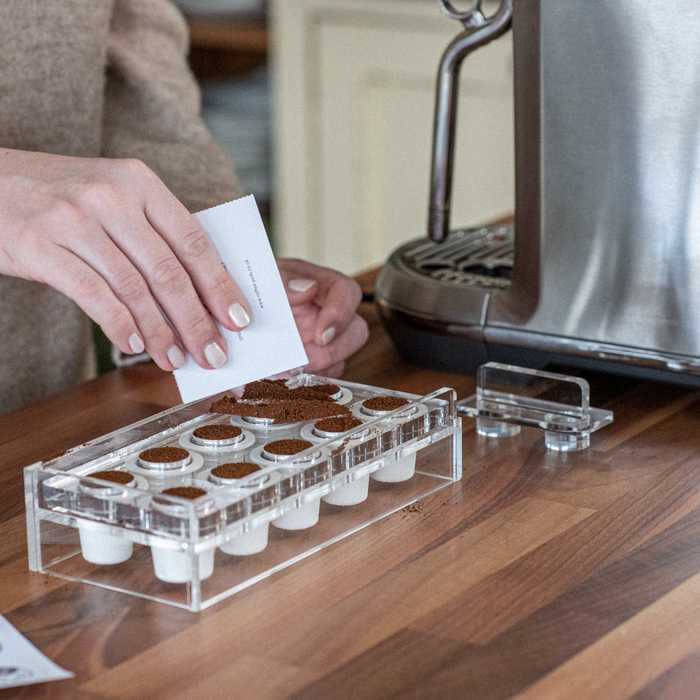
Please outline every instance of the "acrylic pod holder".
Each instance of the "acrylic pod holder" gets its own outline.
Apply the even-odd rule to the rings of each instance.
[[[60,457],[28,466],[24,469],[29,561],[30,570],[90,584],[195,611],[202,610],[335,543],[422,498],[456,482],[462,475],[461,421],[457,413],[455,391],[445,388],[422,397],[358,384],[334,381],[341,389],[337,402],[346,404],[363,425],[331,437],[315,434],[312,422],[279,425],[209,412],[213,398],[176,407],[70,450]],[[152,474],[140,467],[136,456],[145,449],[162,446],[185,447],[192,456],[187,464]],[[241,426],[243,439],[222,449],[198,446],[192,439],[193,429],[212,422]],[[262,470],[235,483],[215,483],[209,474],[218,464],[258,460]],[[280,439],[309,439],[313,447],[266,466],[262,445]],[[400,409],[380,414],[363,412],[362,401],[377,396],[393,396],[408,400]],[[126,486],[89,477],[90,472],[119,469],[134,474],[134,482]],[[202,487],[207,493],[193,501],[160,493],[163,489],[177,485]],[[311,386],[328,380],[303,374],[292,383]]]
[[[546,449],[561,452],[579,451],[589,447],[591,434],[612,423],[614,417],[611,411],[590,407],[590,385],[583,379],[566,375],[547,372],[493,362],[480,366],[477,375],[476,395],[457,403],[459,413],[476,419],[477,434],[491,438],[503,438],[515,436],[520,432],[521,426],[533,427],[543,430]]]

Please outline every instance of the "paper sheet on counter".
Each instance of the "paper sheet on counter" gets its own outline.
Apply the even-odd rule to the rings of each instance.
[[[4,617],[0,615],[0,689],[8,688],[70,678],[74,675],[58,666],[46,657],[11,625]]]
[[[249,327],[238,333],[220,328],[228,344],[228,364],[217,370],[203,370],[189,355],[184,367],[174,373],[182,399],[186,403],[241,386],[252,381],[286,372],[304,366],[308,361],[269,242],[263,223],[253,196],[248,196],[199,212],[196,216],[218,251],[224,264],[245,295],[252,310],[252,321]]]

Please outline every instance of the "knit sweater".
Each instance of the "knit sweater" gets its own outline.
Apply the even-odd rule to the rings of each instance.
[[[135,157],[147,163],[192,212],[232,198],[239,193],[231,164],[215,144],[201,120],[199,91],[186,63],[187,27],[180,13],[166,0],[1,0],[0,5],[0,147],[86,157]],[[74,384],[89,374],[92,352],[89,321],[71,300],[44,285],[0,275],[0,414]]]

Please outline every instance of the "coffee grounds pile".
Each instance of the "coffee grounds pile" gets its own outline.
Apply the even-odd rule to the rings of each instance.
[[[202,496],[207,493],[204,489],[188,486],[178,486],[169,488],[162,491],[163,494],[180,498],[193,500]]]
[[[105,470],[101,471],[97,471],[89,474],[90,477],[124,485],[131,483],[134,479],[133,475],[128,472],[115,470]]]
[[[183,448],[175,447],[157,447],[142,451],[139,455],[139,459],[146,462],[158,463],[169,462],[173,462],[185,460],[189,457],[189,452]]]
[[[362,405],[369,410],[380,411],[393,411],[409,403],[407,399],[398,397],[388,396],[377,396],[364,401]]]
[[[210,424],[199,427],[193,431],[193,436],[197,438],[208,440],[225,440],[235,438],[242,434],[241,428],[226,424],[216,423],[218,424]]]
[[[362,421],[351,416],[343,416],[345,417],[328,418],[317,421],[314,426],[317,430],[330,433],[343,433],[354,428],[362,425]]]
[[[313,446],[311,442],[305,440],[295,439],[282,439],[265,444],[264,450],[271,454],[285,456],[297,454]]]
[[[329,396],[335,393],[340,389],[335,385],[325,384],[314,386],[302,386],[294,388],[288,388],[284,380],[261,380],[247,384],[243,396],[243,400],[331,400]]]
[[[262,401],[253,403],[238,400],[231,396],[226,396],[213,402],[210,408],[210,412],[247,417],[269,418],[276,423],[291,423],[338,416],[349,416],[351,410],[332,401],[315,399],[309,400],[304,399],[269,401]]]
[[[270,380],[264,379],[247,384],[244,391],[243,398],[247,400],[258,399],[285,398],[288,391],[285,380]]]
[[[241,462],[239,463],[225,463],[218,466],[212,470],[211,474],[216,477],[224,479],[241,479],[254,473],[262,469],[256,464],[248,462]]]

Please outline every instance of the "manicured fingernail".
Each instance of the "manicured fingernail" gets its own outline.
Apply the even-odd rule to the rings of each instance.
[[[225,353],[218,343],[212,342],[206,346],[204,351],[206,359],[211,366],[216,369],[223,367],[227,361],[227,357]]]
[[[242,305],[238,303],[234,303],[229,308],[229,316],[236,325],[243,328],[250,324],[250,316]]]
[[[130,349],[134,354],[138,354],[144,352],[145,348],[144,343],[142,339],[138,334],[135,333],[130,336],[128,341]]]
[[[321,345],[324,346],[328,345],[335,337],[336,333],[335,327],[330,326],[322,333],[321,338]]]
[[[298,293],[302,293],[306,292],[316,284],[316,280],[301,278],[299,279],[293,279],[288,282],[289,289],[293,291]]]
[[[184,366],[185,362],[185,357],[183,353],[179,347],[174,345],[169,348],[167,352],[167,356],[169,361],[174,368],[178,369]]]

